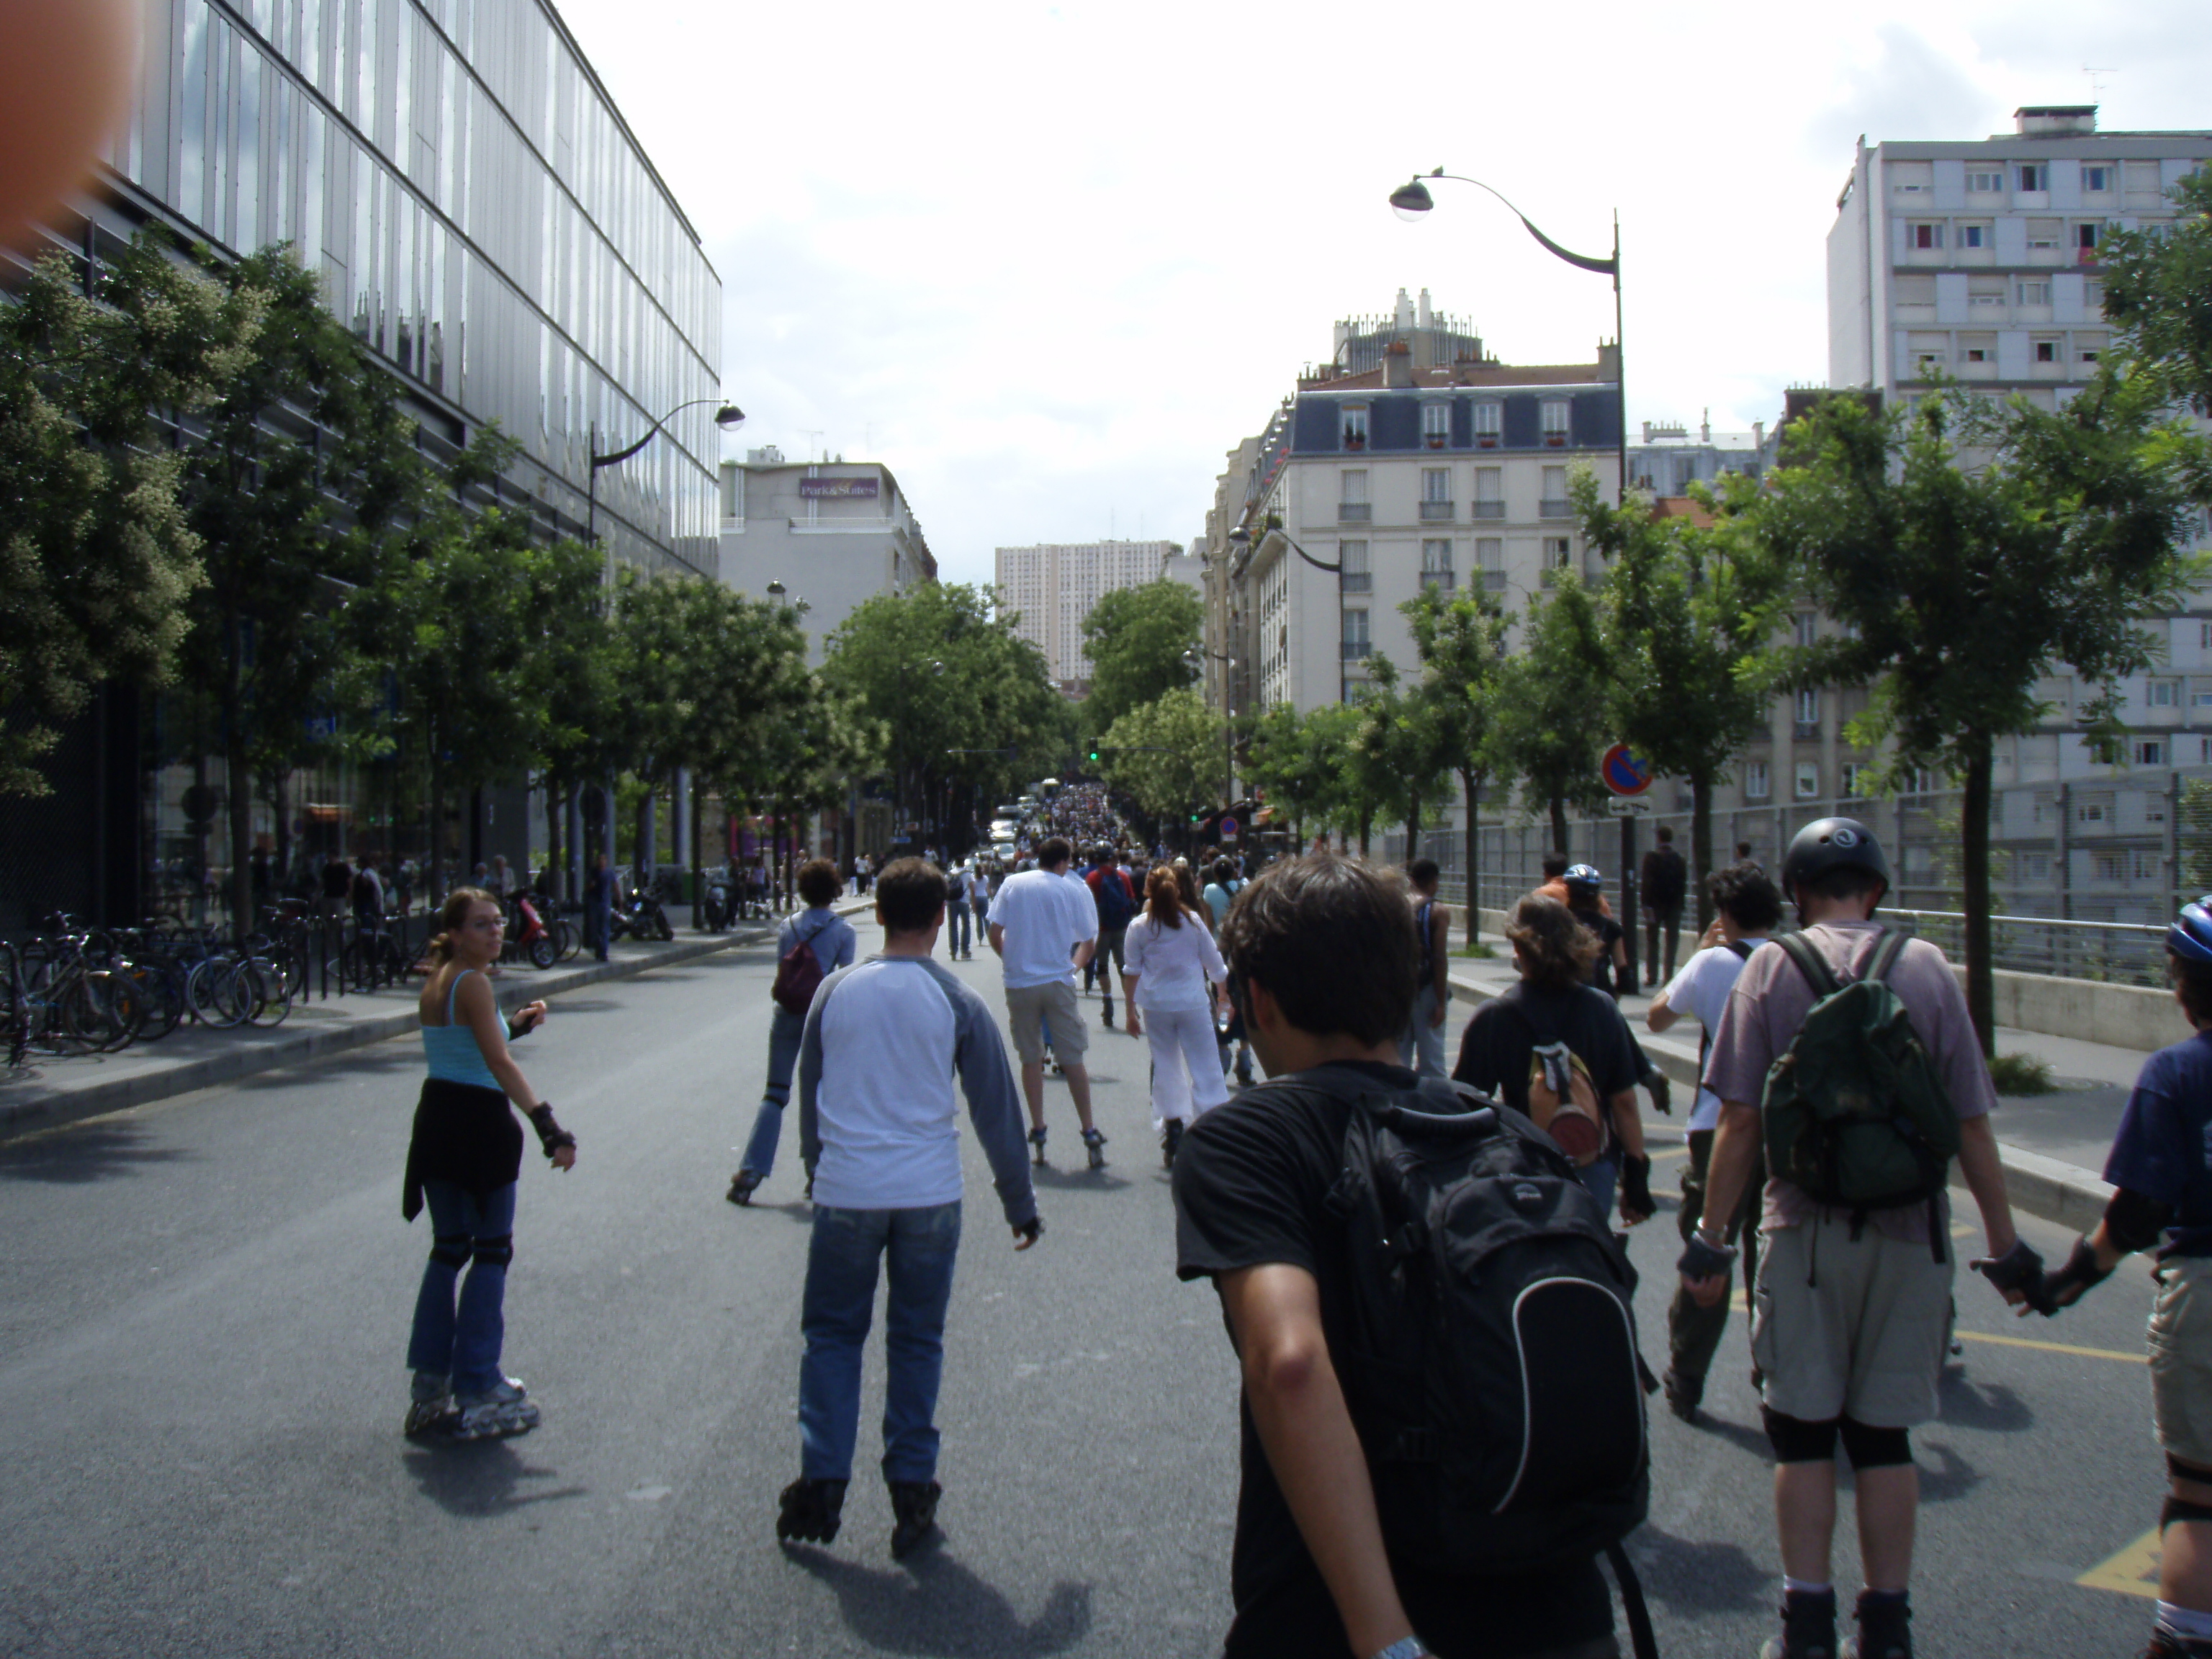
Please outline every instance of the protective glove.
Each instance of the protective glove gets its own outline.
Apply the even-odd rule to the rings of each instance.
[[[1730,1246],[1716,1246],[1706,1242],[1700,1234],[1692,1233],[1677,1265],[1678,1270],[1685,1279],[1701,1280],[1719,1277],[1731,1272],[1738,1254],[1737,1248]]]
[[[2064,1265],[2056,1272],[2044,1273],[2040,1285],[2028,1291],[2028,1304],[2047,1317],[2075,1304],[2087,1289],[2110,1277],[2115,1269],[2099,1267],[2095,1251],[2087,1237],[2078,1237]]]
[[[1629,1221],[1647,1219],[1656,1212],[1649,1185],[1652,1159],[1645,1157],[1624,1157],[1622,1167],[1620,1205],[1623,1218]]]
[[[1984,1274],[2001,1293],[2018,1290],[2032,1306],[2039,1306],[2044,1286],[2044,1266],[2042,1257],[2023,1240],[2016,1240],[2014,1245],[2002,1257],[1977,1259],[1969,1265]]]
[[[540,1140],[542,1152],[550,1159],[562,1147],[574,1148],[577,1144],[576,1136],[561,1128],[555,1118],[550,1103],[542,1102],[529,1111],[529,1119]]]

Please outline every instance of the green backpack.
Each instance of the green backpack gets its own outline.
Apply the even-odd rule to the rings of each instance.
[[[1930,1206],[1931,1241],[1937,1261],[1943,1260],[1943,1234],[1935,1208],[1960,1146],[1959,1122],[1929,1053],[1913,1029],[1909,1011],[1886,979],[1906,941],[1903,933],[1884,932],[1861,979],[1842,985],[1820,952],[1801,934],[1779,935],[1774,941],[1805,975],[1816,998],[1799,1031],[1767,1074],[1762,1104],[1765,1152],[1771,1174],[1797,1185],[1820,1206],[1852,1211],[1855,1230],[1869,1212],[1925,1203]]]

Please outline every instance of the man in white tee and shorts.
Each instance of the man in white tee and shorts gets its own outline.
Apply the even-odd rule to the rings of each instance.
[[[1089,1038],[1079,1013],[1074,976],[1096,951],[1097,912],[1086,888],[1066,878],[1073,849],[1066,839],[1054,836],[1037,850],[1037,867],[1006,878],[994,897],[988,924],[990,946],[1002,959],[1006,1001],[1031,1127],[1027,1138],[1042,1164],[1047,1133],[1044,1119],[1044,1048],[1047,1032],[1079,1116],[1085,1146],[1097,1165],[1103,1139],[1094,1125],[1087,1068],[1083,1062]]]

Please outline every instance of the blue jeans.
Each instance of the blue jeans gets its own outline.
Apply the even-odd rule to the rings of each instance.
[[[468,1190],[449,1182],[430,1180],[422,1184],[434,1234],[434,1243],[419,1291],[408,1351],[408,1364],[416,1371],[449,1376],[457,1393],[481,1392],[497,1382],[503,1338],[503,1296],[510,1258],[517,1188],[512,1182],[485,1194],[481,1206]]]
[[[1431,1017],[1437,1005],[1437,994],[1432,983],[1424,985],[1417,995],[1411,1021],[1398,1040],[1400,1064],[1417,1070],[1420,1076],[1443,1078],[1449,1074],[1444,1061],[1444,1030],[1431,1024]]]
[[[774,1010],[769,1036],[769,1055],[766,1086],[740,1167],[765,1181],[771,1173],[803,1037],[804,1018],[777,1005]]]
[[[1586,1188],[1598,1201],[1609,1221],[1613,1216],[1615,1195],[1620,1167],[1617,1154],[1608,1154],[1580,1169],[1577,1173]]]
[[[886,1378],[882,1470],[887,1481],[927,1482],[934,1477],[940,1437],[933,1420],[942,1376],[943,1334],[961,1230],[961,1204],[887,1211],[815,1207],[802,1305],[803,1355],[799,1388],[803,1475],[810,1479],[850,1479],[858,1427],[863,1346],[870,1328],[879,1259],[887,1261]]]
[[[948,956],[955,951],[965,951],[970,948],[969,908],[965,900],[952,900],[947,906],[945,931]]]

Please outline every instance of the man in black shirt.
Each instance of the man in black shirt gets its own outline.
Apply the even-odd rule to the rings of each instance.
[[[1645,909],[1646,940],[1644,975],[1647,988],[1668,982],[1674,977],[1679,935],[1686,894],[1687,866],[1680,852],[1674,847],[1674,830],[1662,824],[1656,830],[1657,844],[1642,861],[1642,896]]]
[[[1594,1559],[1499,1579],[1438,1575],[1391,1559],[1385,1548],[1367,1462],[1339,1380],[1353,1295],[1346,1223],[1328,1210],[1352,1105],[1308,1075],[1327,1067],[1407,1090],[1417,1080],[1395,1057],[1413,1004],[1416,942],[1403,889],[1360,862],[1318,854],[1272,865],[1248,886],[1221,931],[1231,992],[1270,1080],[1205,1115],[1185,1137],[1174,1170],[1180,1277],[1212,1279],[1243,1373],[1241,1485],[1231,1574],[1235,1616],[1224,1644],[1225,1659],[1614,1659],[1610,1598]]]

